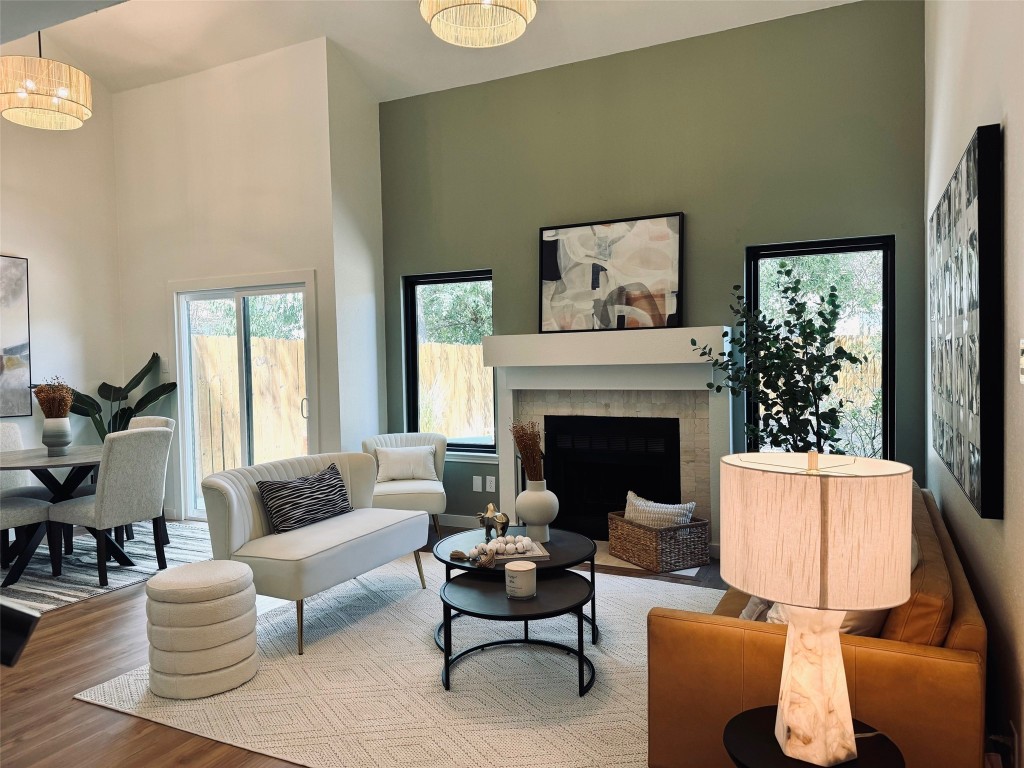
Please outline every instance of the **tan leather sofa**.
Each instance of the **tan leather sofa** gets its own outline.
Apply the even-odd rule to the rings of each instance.
[[[960,562],[931,493],[915,487],[913,523],[921,558],[912,576],[912,596],[906,605],[891,610],[879,638],[842,635],[841,644],[854,717],[889,735],[902,751],[908,768],[981,768],[983,760],[986,628]],[[655,768],[726,768],[732,765],[722,745],[722,732],[729,719],[745,709],[776,704],[780,682],[786,626],[737,619],[749,596],[730,589],[712,616],[657,607],[648,615],[649,715],[649,765]]]

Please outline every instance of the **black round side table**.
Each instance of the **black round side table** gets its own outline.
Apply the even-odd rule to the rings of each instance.
[[[775,738],[776,707],[770,706],[747,710],[732,718],[725,727],[723,738],[725,749],[737,768],[808,768],[809,763],[786,756]],[[842,764],[851,768],[905,768],[905,762],[899,749],[888,737],[878,734],[856,740],[858,758]],[[873,733],[875,729],[858,720],[853,720],[855,734]]]

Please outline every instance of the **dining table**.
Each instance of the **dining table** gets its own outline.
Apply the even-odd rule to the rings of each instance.
[[[0,451],[0,470],[28,470],[44,485],[51,495],[50,502],[55,504],[73,498],[73,494],[88,476],[100,468],[103,451],[103,445],[70,446],[64,455],[50,456],[46,447],[6,451]],[[16,559],[2,585],[6,587],[16,582],[24,571],[41,541],[42,536],[34,536],[18,542],[18,550]],[[94,537],[105,536],[108,540],[107,550],[118,563],[125,566],[131,566],[135,564],[117,543],[112,540],[106,532],[89,530]],[[69,555],[73,550],[73,525],[64,525],[62,534],[64,553]],[[62,481],[53,472],[59,469],[69,469],[67,474]]]

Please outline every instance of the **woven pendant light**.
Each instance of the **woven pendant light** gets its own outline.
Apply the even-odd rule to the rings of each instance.
[[[537,8],[536,0],[420,0],[420,9],[423,17],[429,24],[435,35],[446,42],[463,47],[479,48],[500,46],[513,41],[522,35],[536,14]]]
[[[19,56],[0,56],[0,114],[9,121],[25,126],[49,130],[69,130],[81,127],[92,115],[91,79],[87,74],[76,68],[58,61],[41,58],[41,34],[39,40],[39,57]]]

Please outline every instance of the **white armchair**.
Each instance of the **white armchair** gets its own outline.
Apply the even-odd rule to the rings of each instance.
[[[443,484],[443,478],[447,441],[444,434],[421,432],[417,433],[395,433],[380,435],[362,441],[362,452],[372,455],[378,468],[377,448],[401,448],[431,446],[435,448],[434,463],[437,480],[411,479],[396,479],[375,483],[373,491],[373,507],[426,511],[431,517],[436,533],[440,536],[439,516],[446,511],[446,496]]]

